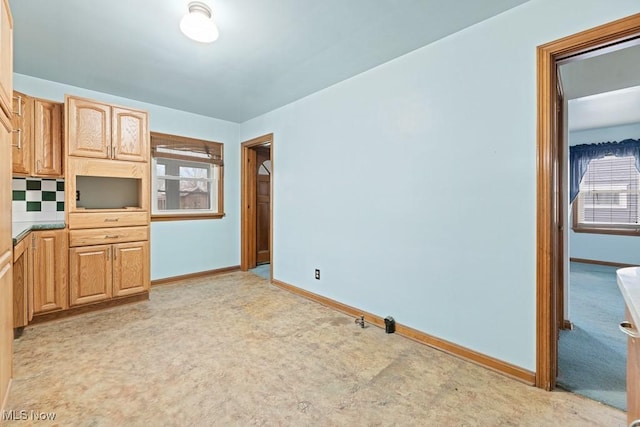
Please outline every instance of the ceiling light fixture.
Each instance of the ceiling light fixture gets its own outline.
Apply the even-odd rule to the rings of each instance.
[[[211,9],[204,3],[197,1],[189,3],[188,7],[189,13],[184,16],[180,23],[180,29],[186,36],[196,41],[204,43],[210,43],[218,39],[219,33],[217,28],[213,20]]]

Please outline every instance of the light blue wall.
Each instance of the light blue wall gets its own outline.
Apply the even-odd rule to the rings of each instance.
[[[569,232],[569,257],[640,265],[640,236],[622,236],[598,234],[579,233]],[[586,144],[613,141],[619,141],[630,138],[635,139],[640,139],[640,123],[634,124],[569,132],[569,145]]]
[[[400,323],[524,368],[535,371],[536,128],[536,46],[640,11],[640,3],[634,0],[607,2],[599,0],[532,0],[524,5],[241,125],[240,141],[274,131],[274,278],[381,316],[392,315]],[[314,268],[321,268],[321,281],[314,280]]]
[[[16,90],[38,97],[63,102],[65,93],[75,95],[145,110],[149,112],[151,130],[165,133],[224,142],[225,169],[224,184],[224,202],[226,217],[218,220],[155,222],[151,224],[151,280],[231,266],[239,265],[239,165],[238,124],[102,93],[18,74],[14,74],[14,86]]]

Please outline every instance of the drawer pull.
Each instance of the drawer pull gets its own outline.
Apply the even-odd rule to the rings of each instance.
[[[640,338],[640,334],[637,329],[634,328],[631,322],[627,321],[624,321],[619,324],[619,329],[624,333],[629,336],[633,338]]]
[[[119,218],[106,218],[105,217],[104,222],[118,222],[119,220]]]
[[[115,239],[121,237],[118,235],[105,235],[105,238],[108,239]]]

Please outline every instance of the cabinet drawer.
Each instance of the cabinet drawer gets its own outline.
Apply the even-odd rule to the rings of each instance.
[[[69,229],[79,229],[93,228],[116,227],[143,226],[148,225],[148,215],[146,211],[140,211],[136,212],[98,212],[76,213],[69,213]]]
[[[149,240],[149,227],[132,227],[110,228],[79,230],[69,230],[69,243],[70,247],[97,245],[126,242],[145,241]]]

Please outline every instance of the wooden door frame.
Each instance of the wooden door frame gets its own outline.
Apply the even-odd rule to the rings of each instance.
[[[554,285],[557,271],[554,267],[557,263],[557,257],[563,255],[556,253],[558,230],[554,220],[555,209],[562,209],[556,196],[561,189],[554,175],[560,161],[559,154],[560,149],[556,129],[557,78],[556,74],[557,62],[626,41],[640,36],[640,13],[537,47],[537,157],[536,161],[537,177],[536,238],[537,243],[536,260],[536,357],[536,386],[548,390],[554,389],[556,383],[557,351],[557,307],[556,302],[557,290]],[[567,219],[562,215],[560,227],[566,224]]]
[[[255,222],[256,214],[255,204],[249,201],[255,199],[256,189],[256,183],[254,178],[255,168],[254,164],[256,156],[255,148],[270,145],[270,158],[272,167],[270,185],[270,222],[269,226],[270,230],[269,248],[270,254],[270,278],[273,279],[273,234],[274,169],[274,145],[273,134],[271,133],[241,143],[241,262],[240,266],[242,271],[247,271],[250,265],[255,265],[256,261],[255,239],[256,233],[256,226]]]

